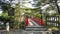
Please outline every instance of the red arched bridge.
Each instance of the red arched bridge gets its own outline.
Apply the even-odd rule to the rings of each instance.
[[[33,31],[31,30],[36,31],[46,31],[46,26],[45,28],[44,23],[42,19],[36,18],[25,18],[25,23],[27,32],[28,31]]]
[[[25,18],[25,25],[28,26],[43,26],[44,24],[43,20],[38,18]]]

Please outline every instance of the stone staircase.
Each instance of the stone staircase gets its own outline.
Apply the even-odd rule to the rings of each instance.
[[[48,29],[44,26],[27,26],[26,29],[28,31],[46,31]]]

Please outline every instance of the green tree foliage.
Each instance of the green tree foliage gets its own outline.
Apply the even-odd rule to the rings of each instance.
[[[10,4],[2,3],[2,7],[1,5],[3,12],[7,12],[10,8]]]
[[[8,13],[7,13],[10,7],[10,4],[2,3],[2,7],[1,5],[3,12],[1,16],[0,15],[1,19],[0,20],[5,21],[7,21],[9,18]]]

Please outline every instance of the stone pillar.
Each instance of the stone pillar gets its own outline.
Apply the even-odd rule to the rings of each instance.
[[[6,30],[9,31],[9,22],[7,22],[6,25]]]

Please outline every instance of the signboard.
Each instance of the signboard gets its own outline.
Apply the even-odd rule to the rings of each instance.
[[[46,19],[46,24],[49,25],[55,26],[59,26],[59,16],[47,16]]]

